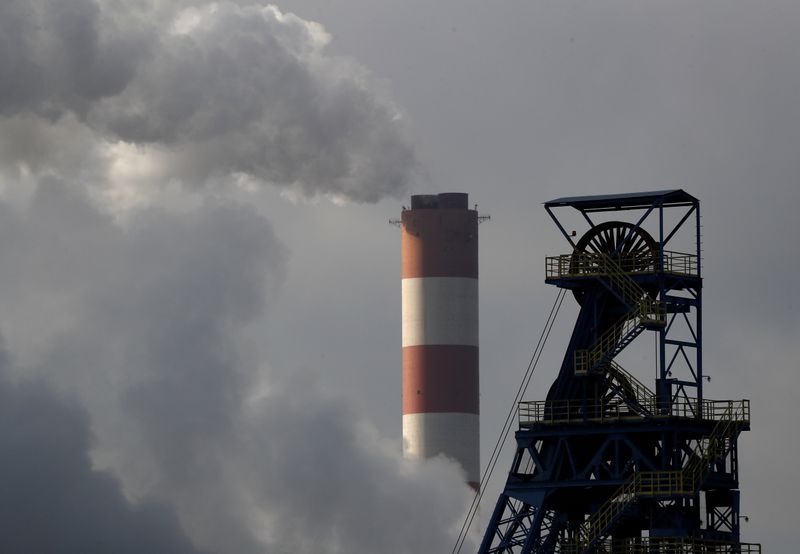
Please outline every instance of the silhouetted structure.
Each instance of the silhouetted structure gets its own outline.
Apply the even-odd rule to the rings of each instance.
[[[612,554],[745,553],[761,552],[760,545],[740,543],[738,433],[749,429],[749,400],[707,400],[703,393],[702,332],[702,283],[700,259],[700,213],[698,200],[680,189],[642,193],[562,198],[545,203],[545,208],[572,248],[572,253],[546,258],[546,282],[571,291],[581,307],[560,371],[544,401],[520,402],[515,454],[504,490],[497,501],[481,545],[479,553],[608,553]],[[619,364],[615,358],[646,330],[656,335],[656,376],[653,390]],[[590,228],[576,243],[555,213],[562,209],[576,210]],[[686,253],[669,249],[680,240],[689,245]]]

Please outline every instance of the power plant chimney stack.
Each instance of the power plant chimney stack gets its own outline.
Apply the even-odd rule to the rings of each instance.
[[[480,479],[479,456],[479,333],[478,310],[478,212],[469,208],[467,193],[444,193],[436,195],[415,195],[411,197],[411,208],[402,210],[402,335],[403,357],[403,451],[406,458],[428,458],[442,454],[459,462],[465,471],[468,483],[477,490]]]

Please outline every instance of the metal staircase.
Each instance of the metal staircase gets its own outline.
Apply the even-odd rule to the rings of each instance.
[[[710,400],[704,396],[703,337],[703,280],[701,272],[701,228],[699,200],[684,191],[674,190],[558,198],[545,203],[545,209],[571,247],[568,253],[545,258],[545,282],[572,293],[580,309],[555,378],[543,399],[519,401],[515,451],[503,491],[497,498],[478,551],[482,554],[758,554],[761,546],[741,542],[738,436],[750,428],[749,400]],[[614,361],[644,330],[653,334],[655,381],[645,385]],[[582,235],[568,231],[580,217],[589,227]]]
[[[715,425],[710,435],[698,444],[693,455],[682,470],[636,472],[579,528],[576,539],[572,546],[573,552],[587,554],[591,552],[638,499],[645,498],[693,496],[710,470],[713,463],[724,456],[728,449],[731,437],[736,433],[746,416],[743,405],[731,404],[723,416]]]
[[[653,415],[656,409],[656,396],[654,392],[621,366],[612,360],[604,368],[607,378],[608,387],[619,396],[622,400],[632,411],[641,416],[646,417]]]
[[[574,367],[576,375],[583,375],[595,371],[609,362],[641,333],[646,328],[661,327],[666,324],[665,312],[659,302],[654,299],[625,272],[618,262],[606,254],[594,254],[603,275],[607,280],[602,283],[631,309],[616,323],[608,328],[589,349],[575,350]]]

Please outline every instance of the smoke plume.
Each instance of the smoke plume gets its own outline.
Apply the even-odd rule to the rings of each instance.
[[[322,26],[275,8],[226,2],[139,8],[91,0],[9,0],[0,7],[0,111],[2,131],[23,135],[39,146],[31,151],[0,142],[0,158],[14,169],[64,171],[61,148],[43,136],[66,126],[85,141],[71,164],[74,176],[103,188],[111,188],[116,197],[141,202],[146,189],[174,182],[190,187],[273,184],[310,197],[321,195],[371,203],[387,195],[399,196],[417,173],[416,157],[399,124],[400,114],[368,72],[354,61],[327,53],[330,37]]]
[[[0,354],[0,429],[3,437],[3,455],[0,459],[0,472],[3,482],[0,504],[0,548],[3,552],[123,553],[160,552],[182,554],[198,553],[181,529],[173,510],[162,504],[151,502],[130,503],[124,498],[118,480],[110,473],[93,469],[88,453],[91,445],[90,424],[85,412],[73,403],[57,395],[44,382],[32,381],[15,384],[8,380],[9,361],[4,354]]]
[[[304,551],[361,553],[439,551],[447,547],[469,493],[456,466],[442,459],[420,466],[399,459],[397,445],[386,441],[341,398],[324,393],[307,371],[290,376],[258,359],[248,344],[252,322],[266,316],[284,278],[287,254],[268,222],[249,207],[210,200],[195,209],[180,213],[155,208],[141,209],[122,226],[94,205],[88,195],[51,178],[40,183],[25,210],[0,202],[0,258],[15,260],[0,267],[0,323],[22,363],[13,372],[16,379],[38,378],[82,405],[87,415],[76,418],[31,405],[38,417],[15,416],[16,432],[29,446],[14,448],[21,468],[38,452],[53,450],[39,429],[49,430],[84,468],[79,481],[72,473],[49,474],[31,494],[40,499],[51,497],[50,487],[73,487],[63,500],[64,514],[81,509],[88,500],[81,490],[96,478],[106,484],[95,501],[97,510],[118,521],[95,538],[89,530],[79,532],[88,541],[125,540],[128,519],[144,544],[168,544],[148,550],[163,552],[203,551],[250,553]],[[30,528],[58,524],[59,512],[30,510],[19,515]],[[4,393],[23,396],[26,384]],[[60,428],[75,419],[68,434]],[[53,473],[60,462],[50,455]],[[90,470],[89,454],[100,472]],[[120,497],[118,479],[129,501]],[[97,440],[90,443],[89,427]]]
[[[330,37],[322,26],[272,7],[230,2],[123,3],[97,0],[6,0],[0,8],[0,260],[0,325],[12,360],[0,362],[0,422],[5,438],[0,473],[6,485],[0,499],[2,552],[234,552],[238,554],[317,551],[354,554],[441,551],[449,547],[469,492],[457,467],[446,459],[411,465],[343,398],[327,394],[308,371],[285,372],[263,359],[256,328],[267,319],[287,274],[289,253],[266,218],[237,194],[270,185],[304,196],[370,202],[402,193],[418,171],[413,150],[404,136],[399,113],[375,79],[355,61],[329,54]],[[156,202],[172,190],[174,203]]]

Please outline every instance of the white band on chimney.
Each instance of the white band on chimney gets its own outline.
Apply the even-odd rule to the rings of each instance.
[[[479,418],[478,414],[452,413],[417,413],[403,415],[403,452],[405,457],[413,459],[423,459],[443,455],[459,462],[466,472],[467,482],[477,484],[480,480],[479,453],[476,447],[479,442]]]
[[[474,278],[456,277],[424,277],[402,279],[402,346],[435,345],[455,345],[478,346],[479,342],[478,315],[478,280]]]

